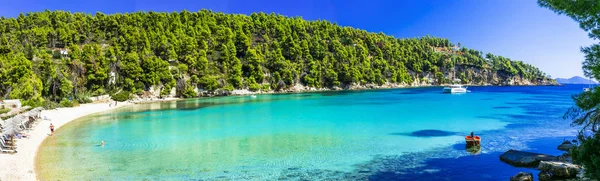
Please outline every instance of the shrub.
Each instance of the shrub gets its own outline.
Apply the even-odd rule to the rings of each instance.
[[[585,168],[585,175],[593,179],[600,179],[600,139],[597,135],[595,138],[591,137],[584,138],[580,138],[581,145],[577,148],[572,151],[572,157],[575,162],[582,164]]]
[[[79,103],[89,103],[93,102],[90,98],[90,93],[88,92],[78,92],[74,97],[73,101],[77,101]]]
[[[6,108],[2,108],[1,110],[0,108],[0,114],[2,114],[10,112],[10,109]]]
[[[185,98],[192,98],[197,97],[197,94],[191,86],[186,86],[186,87],[182,95]]]
[[[59,103],[57,103],[53,101],[45,101],[43,105],[42,106],[43,108],[48,109],[54,109],[60,106]]]
[[[160,95],[161,97],[170,95],[171,94],[172,86],[171,84],[165,84],[160,93]]]
[[[253,83],[249,85],[249,90],[255,92],[261,89],[260,85],[257,84],[257,83]]]
[[[45,101],[41,96],[37,95],[27,100],[23,101],[23,105],[34,107],[39,107],[43,105]]]
[[[234,89],[235,88],[231,85],[226,85],[228,86],[224,86],[223,89],[224,90],[229,91],[233,91]]]
[[[77,107],[80,106],[80,103],[76,101],[72,101],[72,105],[73,107]]]
[[[261,90],[264,91],[269,91],[270,89],[270,85],[268,84],[264,84],[261,86]]]
[[[59,104],[61,108],[62,107],[73,107],[73,102],[67,99],[62,99]]]
[[[211,92],[219,88],[220,86],[220,85],[216,76],[203,76],[203,77],[199,79],[199,84],[203,89]]]
[[[91,95],[98,96],[105,94],[107,92],[102,88],[98,88],[100,89],[97,89],[91,93],[93,94]]]
[[[113,100],[121,102],[129,100],[131,97],[131,96],[130,92],[126,91],[122,91],[118,93],[111,96],[111,100],[112,98]]]

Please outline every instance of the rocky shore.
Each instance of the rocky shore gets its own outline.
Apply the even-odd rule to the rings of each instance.
[[[556,148],[566,152],[561,155],[557,156],[513,150],[510,150],[504,153],[500,156],[500,160],[513,166],[522,167],[533,167],[541,171],[538,174],[538,180],[542,181],[559,180],[572,181],[579,180],[590,180],[590,179],[583,177],[583,167],[572,162],[570,150],[578,146],[573,142],[569,141],[565,141]],[[533,173],[529,172],[521,172],[510,178],[511,181],[533,181]]]
[[[406,84],[386,83],[381,85],[373,84],[353,84],[340,87],[336,86],[329,88],[318,88],[306,86],[300,84],[296,84],[295,86],[277,91],[272,90],[266,91],[256,91],[254,92],[247,89],[238,89],[231,91],[219,90],[212,92],[205,91],[200,89],[195,90],[198,94],[199,97],[225,96],[234,95],[242,95],[265,94],[288,93],[318,92],[331,91],[354,90],[370,90],[383,89],[406,88],[436,87],[441,87],[446,86],[451,84],[438,84],[418,83],[414,83],[410,85]],[[541,83],[521,82],[509,82],[505,84],[462,84],[468,86],[559,86],[554,82]],[[154,91],[153,94],[158,95],[159,91]],[[173,95],[170,95],[170,97],[175,97],[173,89]]]

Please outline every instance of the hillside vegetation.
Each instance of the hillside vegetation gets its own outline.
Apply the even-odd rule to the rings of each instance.
[[[151,91],[163,96],[174,94],[180,97],[197,97],[199,92],[230,91],[236,89],[248,89],[252,91],[285,90],[297,85],[315,88],[346,88],[359,85],[418,85],[450,83],[453,67],[456,67],[456,77],[469,84],[540,84],[552,81],[537,68],[522,62],[454,45],[447,39],[430,37],[399,39],[379,33],[371,33],[364,30],[341,26],[325,21],[307,21],[297,17],[287,17],[273,14],[255,13],[250,15],[226,14],[204,10],[197,12],[186,11],[171,13],[143,12],[107,15],[101,13],[91,14],[50,11],[29,13],[13,18],[0,18],[0,98],[23,99],[26,105],[38,106],[48,101],[59,102],[67,98],[84,101],[85,97],[110,93],[126,98],[128,93],[141,94]]]

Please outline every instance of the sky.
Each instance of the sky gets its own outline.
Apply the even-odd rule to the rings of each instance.
[[[418,37],[428,35],[447,38],[454,43],[460,42],[463,46],[525,62],[534,65],[555,78],[577,76],[582,76],[581,63],[585,56],[580,52],[580,48],[594,43],[575,21],[563,15],[558,15],[547,9],[539,7],[535,0],[380,0],[361,1],[351,0],[230,0],[114,0],[0,0],[0,16],[15,17],[22,13],[47,10],[60,10],[91,13],[102,12],[106,14],[142,11],[164,11],[169,12],[185,10],[194,11],[205,9],[226,13],[247,14],[254,12],[276,13],[288,16],[300,16],[307,20],[328,20],[342,26],[350,26],[372,32],[381,32],[399,38]]]

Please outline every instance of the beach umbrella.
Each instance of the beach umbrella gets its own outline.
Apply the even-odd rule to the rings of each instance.
[[[15,122],[16,122],[14,118],[16,117],[14,117],[9,119],[8,119],[4,122],[2,132],[5,135],[10,135],[15,134],[18,130],[15,129],[19,128],[15,126]]]
[[[23,132],[25,128],[25,123],[31,118],[37,119],[43,109],[44,108],[38,107],[26,112],[22,114],[17,115],[9,119],[5,120],[1,122],[0,123],[2,126],[2,134],[8,135],[12,135]]]
[[[38,108],[40,107],[33,109],[23,114],[24,115],[29,117],[33,117],[35,118],[39,117],[39,115],[41,111],[44,108]]]
[[[23,131],[24,130],[22,126],[23,126],[23,121],[27,118],[23,115],[18,115],[6,121],[5,130],[14,134],[14,133]]]
[[[2,129],[2,134],[5,135],[14,135],[20,132],[18,131],[20,130],[15,129],[17,128],[11,127],[6,127]]]

